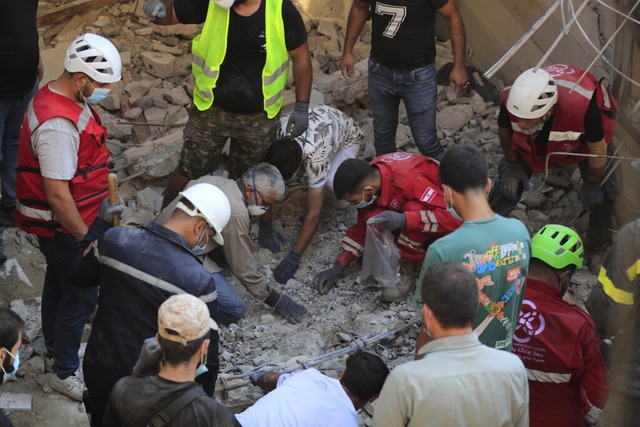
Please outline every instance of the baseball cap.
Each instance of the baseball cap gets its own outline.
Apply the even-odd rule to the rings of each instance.
[[[195,296],[188,294],[173,295],[165,301],[160,307],[158,311],[158,334],[163,338],[169,341],[181,343],[183,345],[202,337],[212,329],[218,331],[218,326],[214,320],[210,318],[210,313],[205,303]]]

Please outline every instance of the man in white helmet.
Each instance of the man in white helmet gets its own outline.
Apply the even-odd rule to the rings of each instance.
[[[48,353],[53,356],[55,373],[50,376],[50,387],[76,400],[82,400],[83,383],[76,375],[79,364],[78,350],[85,323],[95,308],[98,294],[96,288],[80,289],[71,286],[70,278],[77,253],[98,237],[110,225],[113,212],[122,212],[123,206],[110,207],[107,202],[108,150],[105,143],[107,135],[97,114],[91,107],[106,97],[111,84],[121,80],[121,60],[117,49],[108,39],[92,34],[86,34],[75,39],[66,51],[65,70],[57,79],[45,85],[35,96],[29,105],[23,122],[18,151],[16,224],[20,229],[38,236],[40,250],[45,257],[47,266],[42,295],[42,320],[44,340]]]
[[[608,87],[591,74],[571,65],[556,64],[538,69],[530,69],[521,74],[514,83],[503,92],[503,101],[498,119],[500,141],[504,156],[499,165],[499,176],[489,197],[492,209],[498,214],[506,215],[516,206],[528,184],[531,174],[544,172],[546,160],[550,169],[565,167],[578,164],[584,182],[577,194],[590,213],[589,228],[585,241],[585,247],[592,272],[597,272],[606,248],[610,242],[611,219],[613,202],[619,191],[615,174],[604,180],[606,158],[580,156],[580,154],[607,155],[613,137],[617,104]]]
[[[159,25],[184,24],[203,24],[202,32],[192,42],[192,71],[194,78],[193,105],[184,134],[184,143],[179,164],[170,177],[163,201],[164,208],[189,181],[213,172],[222,158],[222,151],[229,137],[231,142],[226,163],[230,178],[238,179],[246,169],[259,162],[275,139],[279,124],[278,116],[284,101],[284,90],[291,70],[295,86],[295,106],[287,121],[287,137],[296,138],[308,128],[309,114],[308,110],[312,80],[312,69],[305,26],[299,13],[291,0],[146,0],[143,10],[152,22]],[[293,66],[289,70],[289,58]]]
[[[157,330],[157,315],[159,307],[172,295],[187,293],[197,297],[206,303],[212,318],[218,323],[219,319],[216,279],[202,264],[198,257],[210,240],[222,245],[224,241],[222,231],[229,221],[231,214],[230,202],[219,188],[209,184],[197,184],[181,192],[168,220],[163,225],[155,221],[141,227],[115,227],[107,231],[94,249],[93,254],[85,258],[85,264],[96,260],[100,263],[93,270],[99,274],[100,294],[98,307],[87,346],[83,363],[84,376],[89,395],[87,409],[91,414],[91,426],[101,426],[104,412],[112,388],[119,379],[137,371],[136,362],[145,339],[154,335]],[[212,330],[208,357],[204,363],[206,370],[195,378],[209,396],[213,395],[219,365],[218,354],[218,333]]]

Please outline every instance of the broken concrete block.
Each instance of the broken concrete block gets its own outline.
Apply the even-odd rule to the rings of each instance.
[[[161,78],[167,78],[175,76],[175,67],[176,57],[173,55],[168,53],[154,52],[145,52],[141,54],[146,70],[146,71],[155,76]]]
[[[167,110],[155,107],[152,107],[144,111],[144,116],[148,124],[160,125],[164,124],[169,116],[169,112]]]
[[[462,129],[473,116],[473,111],[471,105],[454,105],[443,109],[436,117],[436,124],[438,128],[452,132],[456,132]]]
[[[138,29],[134,30],[135,34],[139,36],[148,36],[152,34],[153,32],[153,28],[149,27],[145,27]]]
[[[181,105],[179,106],[187,105],[191,103],[191,99],[190,97],[182,86],[177,86],[164,94],[164,99],[165,99],[175,105]]]
[[[151,50],[164,53],[168,53],[179,56],[183,54],[184,53],[182,49],[178,47],[173,47],[167,46],[162,43],[158,42],[154,42],[151,46]]]
[[[336,39],[337,43],[338,35],[334,23],[329,21],[320,20],[318,24],[317,31],[318,33],[327,37],[330,39]]]
[[[486,104],[484,100],[479,94],[474,92],[470,100],[470,104],[475,114],[479,114],[485,111],[486,107]]]
[[[130,51],[126,51],[124,52],[120,52],[121,61],[123,66],[127,66],[131,64],[131,53]]]
[[[110,111],[119,110],[121,107],[121,97],[119,94],[111,93],[101,102],[102,107]]]
[[[134,120],[138,118],[142,114],[143,110],[139,107],[135,107],[130,109],[123,113],[123,115],[126,119],[130,120]]]
[[[182,142],[182,129],[178,128],[166,135],[156,140],[148,141],[138,147],[129,148],[122,154],[127,164],[132,165],[127,169],[130,175],[140,173],[144,173],[143,178],[148,179],[168,176],[174,170],[178,163]]]
[[[194,24],[175,24],[177,25],[163,26],[153,25],[153,32],[159,35],[166,36],[174,36],[186,39],[192,39],[201,32],[201,26]]]
[[[152,187],[148,187],[138,192],[137,197],[137,207],[149,210],[155,213],[160,211],[162,202],[162,195]]]
[[[34,341],[41,328],[41,318],[40,314],[41,310],[41,297],[35,297],[37,298],[32,298],[20,300],[15,300],[10,302],[10,308],[24,320],[25,326],[23,334],[27,341]]]
[[[131,95],[130,101],[133,103],[147,94],[153,85],[152,81],[144,79],[145,80],[139,80],[133,81],[126,85],[124,89]]]
[[[111,38],[117,36],[121,33],[121,29],[120,26],[116,25],[115,23],[110,22],[106,24],[102,27],[102,31],[105,36]]]
[[[32,411],[32,395],[25,393],[2,393],[0,396],[0,409],[8,411]]]

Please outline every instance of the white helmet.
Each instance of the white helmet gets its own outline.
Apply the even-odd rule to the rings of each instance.
[[[64,64],[67,71],[71,73],[80,72],[85,74],[99,83],[115,83],[121,79],[121,59],[118,51],[112,42],[101,36],[89,33],[87,33],[76,38],[67,49]]]
[[[205,219],[207,222],[216,232],[213,240],[220,245],[225,244],[221,232],[228,223],[231,215],[231,209],[229,201],[225,194],[218,188],[212,184],[202,183],[198,183],[188,188],[179,194],[180,197],[184,197],[194,205],[195,209],[189,210],[183,203],[179,203],[175,208],[180,209],[191,216],[199,216]]]
[[[507,100],[507,108],[510,113],[520,118],[527,119],[534,119],[539,118],[545,115],[557,101],[558,97],[558,91],[557,86],[554,80],[545,70],[533,68],[522,73],[515,81],[511,88],[509,96]]]

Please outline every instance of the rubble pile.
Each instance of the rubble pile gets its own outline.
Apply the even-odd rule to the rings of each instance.
[[[177,165],[194,84],[190,69],[190,41],[201,29],[195,25],[156,26],[150,23],[141,12],[143,2],[133,3],[117,3],[41,30],[43,55],[57,53],[61,62],[65,47],[80,33],[92,32],[109,37],[120,50],[125,70],[122,82],[114,84],[108,98],[97,109],[108,130],[112,167],[120,180],[120,193],[128,207],[123,216],[127,224],[135,225],[150,222],[159,210],[166,177]],[[336,287],[323,297],[310,286],[314,276],[331,265],[340,249],[340,241],[345,231],[355,223],[355,209],[335,210],[327,198],[323,219],[312,244],[305,253],[296,276],[283,286],[271,281],[273,286],[306,306],[309,314],[301,324],[292,326],[251,296],[235,279],[231,279],[248,305],[246,317],[236,324],[220,327],[221,350],[220,401],[229,406],[240,405],[260,396],[258,389],[248,385],[242,375],[258,368],[303,369],[308,361],[338,348],[362,344],[363,340],[390,331],[413,320],[418,312],[409,301],[391,305],[380,303],[378,290],[365,287],[358,280],[360,266],[355,263],[346,270]],[[365,159],[374,157],[372,121],[367,93],[368,56],[370,47],[370,28],[368,23],[354,49],[356,76],[343,78],[339,69],[345,29],[332,22],[306,20],[314,72],[312,103],[324,103],[337,107],[356,120],[366,136]],[[461,143],[481,148],[489,162],[491,178],[495,180],[501,155],[497,124],[498,106],[474,90],[455,98],[444,84],[438,87],[437,134],[446,148]],[[524,222],[531,232],[550,222],[563,223],[578,204],[577,196],[570,175],[551,176],[552,186],[537,177],[513,215]],[[276,226],[292,245],[301,226],[306,204],[306,182],[298,176],[288,183],[287,199],[278,206]],[[413,354],[418,326],[410,326],[405,331],[364,347],[390,361],[404,361]],[[44,262],[32,238],[14,228],[5,232],[5,241],[15,245],[10,251],[41,276]],[[25,378],[44,384],[45,359],[27,356],[39,352],[37,341],[26,346],[22,372]],[[418,153],[408,125],[406,110],[401,104],[397,143],[403,150]],[[275,255],[259,246],[255,240],[255,256],[267,277],[287,251]],[[595,277],[583,271],[573,277],[576,284],[571,289],[581,302],[595,284]],[[343,368],[343,358],[335,358],[316,366],[336,378]],[[437,68],[453,60],[449,44],[437,42]],[[27,334],[33,340],[39,332],[39,316],[34,316]],[[285,100],[285,111],[295,103],[293,90],[289,87]],[[12,302],[12,307],[29,304],[37,308],[38,300]],[[364,426],[370,423],[365,411],[361,418]],[[252,232],[257,237],[258,228],[256,224]]]

